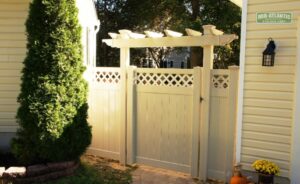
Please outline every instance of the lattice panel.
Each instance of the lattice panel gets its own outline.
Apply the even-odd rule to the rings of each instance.
[[[229,86],[229,75],[227,74],[214,74],[212,77],[212,85],[214,88],[221,89],[227,89]]]
[[[180,87],[193,87],[193,85],[194,79],[193,74],[180,74],[160,73],[149,73],[143,72],[139,73],[138,71],[135,83],[138,85],[142,85],[161,86]]]
[[[120,83],[120,72],[116,71],[96,71],[94,72],[93,81],[96,82],[106,84],[116,84]]]

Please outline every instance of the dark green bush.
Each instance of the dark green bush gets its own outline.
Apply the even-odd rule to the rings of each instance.
[[[81,29],[78,20],[78,11],[75,4],[75,0],[34,0],[30,5],[29,16],[26,23],[27,37],[27,55],[24,61],[24,65],[21,88],[21,92],[18,98],[20,105],[17,113],[17,117],[20,128],[12,144],[12,150],[18,159],[26,163],[46,161],[56,161],[77,159],[85,151],[91,140],[91,129],[87,122],[87,84],[82,76],[85,69],[82,62]]]

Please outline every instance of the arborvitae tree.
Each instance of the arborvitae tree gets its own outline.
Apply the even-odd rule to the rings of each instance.
[[[17,114],[17,119],[20,127],[17,133],[17,137],[12,141],[12,150],[16,157],[26,163],[50,161],[57,161],[77,159],[84,152],[91,141],[91,129],[87,122],[87,85],[82,75],[85,69],[82,62],[81,32],[81,28],[78,21],[78,11],[75,4],[75,0],[34,0],[30,5],[29,16],[26,23],[27,37],[27,55],[24,61],[24,65],[21,88],[21,92],[18,98],[20,105]]]

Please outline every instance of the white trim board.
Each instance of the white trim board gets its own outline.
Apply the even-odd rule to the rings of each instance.
[[[241,36],[241,40],[240,49],[241,47],[240,54],[240,61],[239,80],[238,95],[237,122],[236,127],[236,131],[235,156],[235,160],[236,162],[240,162],[241,158],[241,153],[242,131],[243,111],[244,83],[245,60],[246,42],[247,21],[247,8],[248,0],[244,0],[243,2],[242,17]]]
[[[229,0],[238,6],[242,8],[243,7],[245,7],[242,0]],[[245,1],[246,0],[244,0],[244,1]]]
[[[300,156],[299,158],[300,152],[300,17],[298,17],[297,26],[298,30],[297,31],[297,59],[296,72],[295,99],[295,106],[293,127],[292,138],[292,148],[291,167],[291,184],[299,184],[300,182],[300,177],[299,173],[300,167]]]

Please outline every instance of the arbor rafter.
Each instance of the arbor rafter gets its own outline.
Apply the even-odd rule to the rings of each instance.
[[[191,36],[193,35],[186,36],[172,37],[172,36],[153,38],[150,37],[146,38],[131,38],[130,35],[125,35],[129,33],[122,33],[114,39],[104,39],[103,42],[112,47],[117,48],[136,48],[159,47],[197,47],[201,46],[202,47],[210,45],[215,46],[223,46],[232,42],[233,40],[238,39],[238,36],[234,34],[227,34],[223,35],[223,32],[220,31],[214,28],[216,27],[211,25],[203,26],[204,30],[204,35],[200,36]]]

